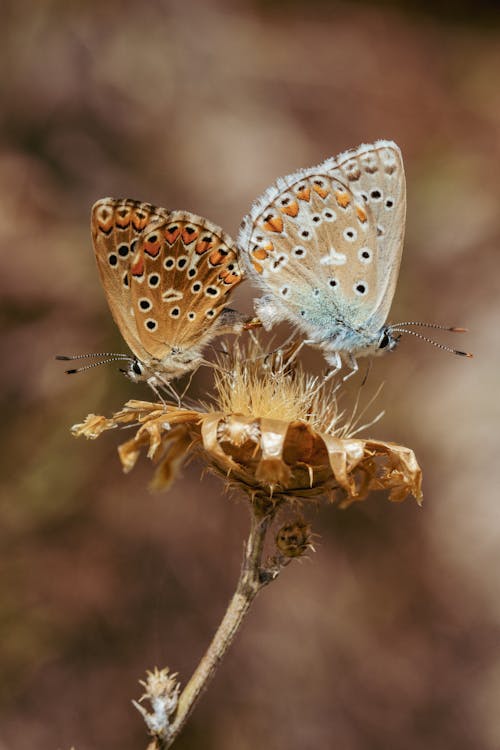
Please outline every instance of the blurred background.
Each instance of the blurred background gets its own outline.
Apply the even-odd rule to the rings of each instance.
[[[91,203],[105,195],[128,196],[205,215],[235,236],[242,214],[276,177],[377,137],[395,139],[404,152],[408,186],[408,215],[405,251],[391,320],[425,320],[470,327],[471,334],[444,340],[474,352],[475,360],[457,359],[407,336],[396,353],[374,362],[367,390],[386,381],[376,406],[387,414],[369,434],[413,447],[424,470],[424,508],[411,501],[392,506],[381,494],[345,511],[323,506],[311,514],[319,540],[311,560],[292,565],[257,600],[242,631],[176,747],[226,750],[328,748],[358,750],[387,747],[496,750],[500,745],[500,506],[498,499],[500,224],[500,16],[497,2],[409,2],[150,1],[11,0],[1,7],[0,200],[3,449],[1,453],[0,750],[119,748],[129,750],[147,745],[143,722],[129,701],[142,693],[137,681],[148,667],[168,665],[186,680],[211,638],[236,582],[248,516],[246,505],[223,496],[220,483],[191,465],[168,494],[154,495],[146,490],[152,469],[144,459],[131,475],[123,476],[115,449],[124,436],[112,431],[95,442],[72,439],[68,428],[91,412],[110,414],[129,398],[150,398],[146,389],[126,381],[113,364],[71,379],[54,359],[56,353],[126,351],[109,313],[93,259],[88,222]],[[206,396],[212,379],[203,369],[196,377],[192,394]],[[251,310],[251,288],[245,284],[237,301],[241,309]]]

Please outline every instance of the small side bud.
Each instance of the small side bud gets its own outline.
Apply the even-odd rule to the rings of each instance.
[[[146,689],[139,701],[131,701],[141,714],[151,735],[167,740],[170,732],[171,718],[177,709],[180,687],[176,673],[170,674],[168,668],[159,670],[155,667],[153,671],[147,671],[145,680],[139,680],[140,684]],[[140,703],[144,700],[148,700],[152,709],[150,713]]]
[[[282,555],[289,558],[296,558],[304,555],[309,549],[313,550],[311,527],[302,518],[298,518],[280,527],[275,540],[277,548]]]

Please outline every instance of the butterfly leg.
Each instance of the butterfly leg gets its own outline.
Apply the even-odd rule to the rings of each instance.
[[[147,385],[152,389],[154,393],[161,403],[165,406],[167,405],[161,394],[156,386],[155,382],[156,378],[157,377],[153,376],[146,381]]]
[[[253,328],[260,327],[261,323],[255,317],[250,317],[230,308],[224,308],[221,313],[218,319],[217,331],[217,335],[228,334],[240,334],[245,330],[249,330]]]
[[[194,376],[197,371],[199,368],[203,363],[204,362],[200,362],[200,364],[193,370],[191,372],[189,376],[187,384],[183,391],[178,398],[179,398],[179,406],[181,405],[182,401],[190,387]]]
[[[341,356],[339,352],[333,352],[332,355],[327,357],[327,362],[330,366],[325,374],[323,381],[325,383],[332,379],[342,368],[342,360]]]
[[[172,386],[169,381],[162,377],[158,373],[154,377],[155,380],[160,380],[164,388],[172,394],[177,402],[177,405],[180,409],[181,405],[181,400],[178,394]],[[158,395],[165,407],[167,404],[161,396],[156,388],[155,384],[152,382],[154,378],[150,378],[147,382],[156,394]]]
[[[343,382],[350,378],[358,371],[359,367],[357,361],[353,355],[349,353],[348,358],[348,364],[350,368],[350,372],[347,373],[343,378]]]

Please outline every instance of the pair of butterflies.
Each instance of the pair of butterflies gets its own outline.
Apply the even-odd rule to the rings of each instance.
[[[218,334],[241,331],[249,323],[245,317],[227,307],[232,290],[247,275],[265,294],[254,302],[259,321],[266,329],[286,319],[303,332],[306,342],[320,348],[334,372],[346,365],[356,371],[357,357],[382,353],[394,349],[402,331],[425,337],[397,326],[385,325],[397,282],[403,245],[406,203],[404,170],[400,148],[392,141],[381,140],[335,156],[318,165],[281,178],[256,201],[243,221],[236,244],[219,226],[188,212],[168,210],[128,199],[103,198],[92,208],[92,236],[97,263],[112,315],[134,356],[112,355],[127,364],[126,374],[133,381],[146,380],[154,389],[168,387],[169,382],[203,363],[202,348]]]

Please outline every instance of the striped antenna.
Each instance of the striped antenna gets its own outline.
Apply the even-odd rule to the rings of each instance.
[[[395,327],[408,326],[413,326],[424,327],[442,330],[450,332],[464,333],[469,331],[467,328],[451,326],[446,326],[438,324],[429,323],[417,321],[412,321],[410,322],[402,322],[389,326],[389,330],[395,330]]]
[[[116,361],[133,361],[133,358],[124,354],[106,353],[101,353],[97,354],[67,355],[56,355],[55,360],[70,361],[96,357],[109,357],[106,359],[102,360],[85,365],[81,367],[68,369],[66,370],[66,374],[74,374],[88,370],[101,365]]]
[[[466,352],[449,347],[433,340],[415,331],[404,329],[397,327],[391,326],[389,331],[412,335],[438,348],[454,354],[471,358],[474,356],[470,353]],[[463,332],[464,329],[447,328],[444,330],[452,330],[458,332]],[[442,328],[439,326],[435,326],[430,323],[428,327],[435,327]]]

